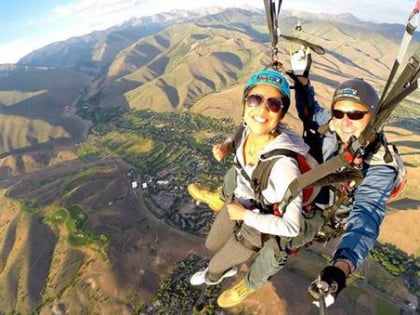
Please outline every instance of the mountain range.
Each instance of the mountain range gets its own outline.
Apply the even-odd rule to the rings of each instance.
[[[240,119],[230,104],[234,103],[235,87],[240,86],[249,73],[269,63],[270,48],[264,13],[258,10],[229,9],[222,11],[202,12],[175,11],[150,17],[135,18],[112,28],[48,45],[25,56],[15,65],[1,65],[0,70],[0,116],[2,114],[0,152],[4,155],[13,150],[27,150],[56,140],[69,143],[71,139],[80,140],[89,128],[89,124],[72,115],[76,105],[79,111],[94,111],[98,108],[151,109],[159,111],[191,111],[215,117],[231,117],[236,123]],[[322,83],[330,92],[341,77],[358,76],[368,79],[380,90],[383,85],[398,48],[398,39],[404,32],[403,25],[387,24],[374,24],[360,21],[352,15],[320,16],[300,12],[298,20],[292,12],[285,12],[281,19],[281,29],[284,34],[295,35],[321,45],[326,49],[327,54],[314,57],[313,81]],[[282,40],[280,47],[282,62],[288,67],[288,51],[298,46]],[[14,126],[19,125],[19,137],[10,131],[11,120]],[[294,27],[298,22],[303,25],[303,32],[294,31]],[[417,32],[411,52],[419,46]],[[46,111],[44,106],[50,106],[50,111]],[[39,108],[42,113],[36,113]]]
[[[0,313],[45,314],[115,313],[128,314],[135,313],[154,298],[164,275],[174,269],[174,263],[182,260],[192,251],[204,257],[203,239],[192,232],[194,227],[187,225],[198,212],[206,223],[213,215],[208,209],[198,208],[186,197],[185,186],[189,180],[209,179],[199,174],[203,169],[216,169],[219,176],[224,173],[209,161],[211,143],[225,136],[223,128],[241,123],[240,96],[247,76],[271,63],[271,50],[264,11],[252,9],[233,8],[198,11],[173,11],[148,17],[134,18],[118,26],[51,44],[32,52],[13,65],[0,65],[0,282]],[[384,85],[399,48],[404,25],[364,23],[351,15],[318,15],[301,12],[283,12],[280,21],[282,33],[298,37],[323,46],[327,52],[322,56],[313,52],[311,79],[321,103],[328,104],[336,84],[348,77],[364,77],[380,91]],[[390,214],[386,219],[380,240],[394,245],[410,255],[420,256],[420,235],[413,226],[418,220],[419,201],[416,190],[419,183],[419,91],[403,101],[392,116],[387,128],[390,138],[398,144],[409,170],[409,187],[401,199],[390,205]],[[289,271],[264,292],[274,298],[279,291],[275,305],[289,304],[289,313],[313,314],[310,304],[303,306],[293,294],[304,291],[308,279]],[[374,314],[380,308],[367,305],[374,296],[369,290],[353,299],[349,293],[337,307],[340,314],[351,308],[356,313]],[[142,165],[141,180],[154,182],[152,193],[133,191],[128,175],[132,173],[133,161]],[[290,68],[289,53],[300,46],[282,39],[278,53],[285,70]],[[178,221],[169,216],[150,215],[146,209],[159,208],[177,210],[183,215]],[[410,296],[402,281],[392,278],[399,291],[395,295],[404,299]],[[157,178],[163,180],[172,175],[176,184],[166,190],[157,186]],[[293,107],[287,117],[287,123],[295,129],[301,128]],[[409,49],[409,56],[420,49],[419,36],[417,32]],[[296,286],[288,293],[282,281],[296,281]],[[71,223],[61,224],[63,213],[68,213]],[[146,129],[148,133],[137,135],[133,126]],[[91,242],[89,246],[76,246],[86,238]],[[393,219],[401,223],[401,229],[393,229]],[[197,114],[207,117],[206,122],[196,118]],[[188,172],[174,162],[181,161]],[[216,131],[206,127],[207,120],[213,127]],[[302,32],[295,29],[297,24],[302,25]],[[178,135],[172,122],[182,131]],[[149,111],[161,114],[155,117]]]

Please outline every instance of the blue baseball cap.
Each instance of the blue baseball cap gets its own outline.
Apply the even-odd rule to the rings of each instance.
[[[251,88],[259,84],[271,85],[279,90],[281,94],[289,98],[290,98],[290,88],[288,83],[284,76],[280,73],[276,71],[272,70],[262,70],[252,75],[246,84],[244,90],[244,95]]]
[[[289,107],[290,101],[290,88],[289,84],[284,76],[280,73],[274,70],[262,70],[252,75],[246,84],[244,88],[243,95],[243,100],[247,95],[248,91],[253,87],[260,84],[269,85],[274,87],[279,90],[280,93],[284,96],[285,100],[284,104],[285,106],[285,113]]]

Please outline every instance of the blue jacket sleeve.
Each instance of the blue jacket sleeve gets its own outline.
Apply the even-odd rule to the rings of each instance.
[[[386,211],[385,207],[387,201],[394,186],[394,181],[396,173],[395,170],[387,166],[372,166],[368,168],[366,175],[359,187],[355,190],[353,207],[346,225],[345,231],[340,240],[336,251],[332,260],[343,259],[350,263],[352,271],[358,268],[367,257],[370,251],[373,247],[378,237],[381,224],[384,218]]]
[[[321,125],[325,124],[330,120],[331,116],[330,110],[321,106],[318,102],[315,96],[315,90],[313,86],[309,84],[305,86],[296,82],[295,89],[295,99],[297,111],[299,117],[306,127],[313,123],[312,127],[317,129]]]

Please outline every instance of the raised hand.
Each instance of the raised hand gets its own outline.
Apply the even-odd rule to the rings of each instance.
[[[213,145],[212,151],[213,155],[218,162],[221,162],[228,154],[232,152],[232,144],[229,142],[225,141],[224,143],[218,144]]]
[[[299,49],[293,53],[292,52],[291,59],[291,66],[292,68],[290,72],[295,76],[298,77],[303,77],[308,78],[310,69],[312,63],[312,59],[310,49],[311,48],[302,46],[303,47]]]

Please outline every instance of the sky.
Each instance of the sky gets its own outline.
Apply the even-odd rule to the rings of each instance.
[[[80,36],[96,30],[102,30],[112,26],[120,24],[133,17],[147,16],[176,9],[197,9],[201,7],[217,6],[222,7],[241,7],[245,5],[264,9],[263,0],[139,0],[43,0],[39,1],[27,0],[0,0],[0,64],[15,63],[22,57],[34,50],[56,41],[62,41],[74,36]],[[316,13],[351,13],[360,19],[367,21],[406,24],[409,13],[414,7],[415,0],[388,0],[384,1],[372,0],[350,0],[346,1],[330,0],[283,0],[282,9],[301,10]]]

